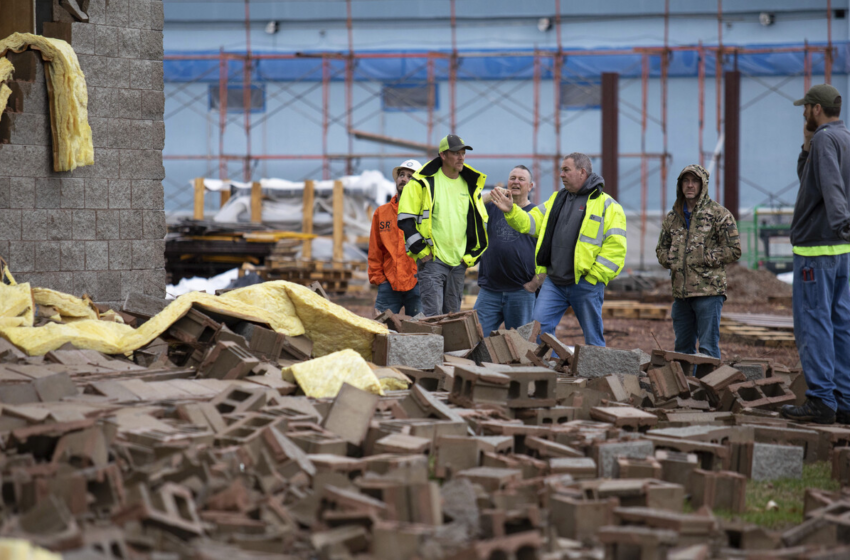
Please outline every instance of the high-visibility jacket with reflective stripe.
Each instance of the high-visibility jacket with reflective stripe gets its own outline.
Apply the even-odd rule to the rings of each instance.
[[[442,166],[442,159],[438,156],[413,174],[412,178],[404,188],[399,200],[398,215],[398,226],[403,231],[408,255],[416,259],[420,259],[432,253],[434,242],[432,238],[432,217],[434,206],[435,175]],[[465,164],[459,176],[467,183],[470,198],[466,234],[467,240],[463,261],[467,267],[473,266],[487,248],[487,226],[488,216],[481,195],[487,176]]]
[[[626,217],[622,208],[610,195],[598,190],[588,197],[585,214],[576,245],[574,265],[576,284],[583,277],[592,284],[599,282],[606,284],[620,273],[624,265],[627,247],[626,236]],[[559,191],[552,194],[547,201],[526,212],[516,205],[505,216],[509,225],[519,232],[529,234],[537,238],[535,258],[539,252],[544,239],[552,207]],[[547,268],[538,265],[536,273],[545,273]]]

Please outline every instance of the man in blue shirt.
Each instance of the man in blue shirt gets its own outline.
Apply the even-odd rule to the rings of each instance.
[[[532,321],[532,314],[536,297],[535,293],[546,275],[535,276],[535,238],[530,235],[519,233],[508,225],[503,212],[485,197],[485,204],[489,217],[487,227],[489,247],[481,259],[478,282],[479,292],[475,305],[484,335],[488,336],[504,322],[506,329],[516,328]],[[507,190],[515,204],[527,212],[534,208],[527,197],[533,186],[533,178],[528,168],[521,164],[511,170],[507,184]]]

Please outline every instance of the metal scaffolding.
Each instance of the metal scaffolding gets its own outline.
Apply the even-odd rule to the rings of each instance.
[[[715,58],[716,118],[717,138],[723,137],[723,71],[728,59],[736,72],[738,55],[803,52],[804,62],[803,74],[805,89],[810,85],[814,56],[823,56],[826,83],[830,83],[833,54],[831,27],[831,1],[826,5],[827,45],[751,48],[723,45],[723,17],[722,0],[717,0],[718,45],[670,46],[668,42],[670,13],[669,0],[665,2],[663,46],[616,49],[565,50],[561,44],[560,0],[554,0],[557,49],[535,49],[531,58],[533,93],[531,104],[512,96],[518,87],[506,88],[504,79],[486,89],[476,83],[477,77],[464,70],[459,63],[464,58],[528,56],[528,52],[502,51],[463,52],[457,50],[455,0],[451,0],[451,52],[355,52],[353,39],[352,0],[346,0],[348,52],[296,53],[253,53],[250,40],[250,0],[244,0],[246,44],[245,53],[191,54],[165,54],[165,60],[216,60],[219,72],[218,152],[205,155],[167,154],[162,157],[167,161],[206,160],[209,177],[214,174],[217,160],[219,179],[232,179],[230,163],[241,162],[243,181],[251,181],[254,167],[258,162],[278,160],[320,160],[322,179],[332,179],[331,161],[343,161],[345,174],[351,174],[356,158],[421,157],[424,150],[433,155],[433,128],[442,124],[454,132],[459,125],[492,106],[497,106],[528,123],[532,134],[532,153],[491,153],[469,152],[467,158],[531,160],[534,177],[541,177],[542,168],[551,168],[554,191],[560,188],[559,172],[561,145],[562,113],[560,90],[562,83],[581,84],[580,77],[571,77],[563,65],[570,56],[591,56],[640,55],[641,106],[637,107],[619,97],[618,114],[640,122],[640,152],[618,153],[617,157],[638,160],[638,167],[620,176],[620,180],[640,170],[640,202],[640,214],[642,266],[650,175],[658,170],[662,216],[667,209],[666,190],[669,159],[667,131],[668,73],[670,58],[673,52],[691,52],[697,54],[699,151],[699,162],[704,165],[706,156],[714,158],[715,200],[721,200],[720,159],[718,151],[704,151],[706,60]],[[251,131],[272,115],[251,121],[251,78],[253,65],[260,60],[291,60],[315,59],[321,68],[321,82],[276,108],[273,113],[299,102],[320,113],[322,134],[321,152],[308,154],[256,153],[252,150]],[[358,130],[357,125],[375,114],[355,120],[355,114],[365,103],[353,104],[355,84],[374,98],[382,94],[365,80],[384,81],[364,74],[356,62],[375,58],[394,58],[414,60],[421,63],[392,84],[404,83],[406,78],[425,68],[429,93],[427,115],[424,119],[414,113],[405,113],[427,129],[422,144],[405,139],[394,140]],[[241,84],[243,91],[243,117],[246,146],[244,154],[225,153],[225,136],[233,133],[227,107],[228,84]],[[438,61],[448,65],[449,110],[446,116],[435,115],[435,66]],[[330,84],[341,72],[332,70],[331,61],[344,60],[345,111],[340,115],[331,115]],[[649,115],[648,85],[652,58],[660,64],[660,119]],[[354,137],[378,140],[417,151],[353,153]],[[344,125],[348,138],[348,150],[342,154],[329,153],[328,132],[331,125]],[[551,113],[541,111],[540,96],[543,70],[551,71],[554,107]],[[555,138],[553,154],[539,150],[540,127],[552,123]],[[647,144],[647,128],[649,119],[660,127],[662,138],[660,151],[649,151]],[[743,74],[760,82],[768,91],[742,106],[742,111],[769,93],[785,94],[778,89],[797,74],[775,87],[754,75]],[[459,81],[478,95],[458,105],[457,90]],[[229,75],[231,61],[242,63],[242,80],[236,83]],[[773,199],[794,185],[790,185],[778,193],[764,189],[742,177],[742,182],[763,192]],[[306,94],[320,87],[322,94],[321,108],[306,99]],[[487,107],[473,111],[471,106],[482,97],[489,102]],[[533,203],[541,202],[541,187],[533,190]],[[296,81],[282,88],[273,98],[289,91]],[[184,105],[198,102],[198,97],[186,101]],[[620,91],[634,80],[619,84]]]

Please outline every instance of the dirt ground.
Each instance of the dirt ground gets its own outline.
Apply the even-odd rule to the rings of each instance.
[[[791,309],[787,306],[769,303],[768,296],[791,296],[791,286],[780,281],[771,272],[750,270],[740,266],[731,266],[727,274],[727,300],[722,312],[770,314],[774,315],[791,316]],[[659,346],[672,351],[675,337],[671,320],[622,319],[606,318],[604,322],[604,334],[607,346],[619,349],[630,349],[639,348],[647,352]],[[770,358],[789,367],[795,366],[799,360],[796,348],[771,348],[721,340],[721,353],[724,360],[748,357],[753,358]],[[559,324],[555,335],[567,345],[583,344],[583,336],[575,315],[567,314]],[[371,293],[371,300],[365,296],[357,298],[346,297],[333,300],[359,315],[369,318],[373,317],[373,305],[375,293]],[[659,287],[669,286],[669,279],[659,280]]]

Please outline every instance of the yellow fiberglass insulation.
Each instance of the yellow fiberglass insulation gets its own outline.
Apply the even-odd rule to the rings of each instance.
[[[51,124],[53,139],[54,170],[58,172],[71,170],[94,163],[92,132],[88,122],[87,106],[88,100],[86,81],[73,48],[66,41],[24,33],[15,33],[0,41],[0,56],[5,55],[8,50],[18,53],[30,48],[40,51],[42,59],[47,62],[45,72],[50,100]]]
[[[5,58],[0,58],[0,114],[1,116],[7,104],[8,99],[11,93],[11,89],[4,83],[10,79],[14,69],[13,65]]]
[[[308,335],[314,340],[313,356],[322,356],[351,347],[367,359],[371,359],[371,346],[376,334],[388,331],[384,325],[356,316],[345,309],[318,296],[306,288],[283,281],[258,284],[216,296],[200,292],[193,292],[177,298],[158,314],[137,329],[124,324],[84,318],[88,313],[86,303],[82,300],[66,294],[38,289],[32,290],[38,304],[54,306],[65,321],[72,317],[73,321],[65,324],[49,323],[40,327],[33,327],[33,310],[25,308],[25,299],[21,293],[21,303],[5,313],[0,305],[0,336],[4,337],[30,355],[40,355],[69,343],[80,349],[90,349],[109,354],[127,353],[147,345],[164,332],[195,305],[199,308],[269,324],[275,331],[290,336]],[[334,328],[330,336],[318,335],[321,328]],[[22,285],[5,287],[11,292],[12,287],[20,291]]]
[[[374,394],[383,395],[384,393],[378,379],[363,357],[353,350],[346,349],[315,359],[295,364],[286,369],[290,370],[299,386],[307,396],[317,398],[332,398],[336,396],[344,383]]]

